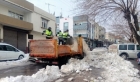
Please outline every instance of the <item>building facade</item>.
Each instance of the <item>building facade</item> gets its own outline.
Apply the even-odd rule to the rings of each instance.
[[[104,41],[105,40],[105,36],[106,30],[105,28],[100,26],[99,29],[99,41]]]
[[[111,33],[107,32],[106,31],[105,38],[106,40],[110,42],[115,43],[116,39],[115,40],[115,35]]]
[[[90,38],[91,38],[91,33],[92,29],[91,31],[92,27],[91,29],[91,23],[89,22],[88,17],[87,15],[83,15],[79,16],[74,16],[73,19],[73,32],[74,30],[73,34],[75,38],[76,37],[80,34],[83,36],[81,37]]]
[[[59,26],[59,30],[61,30],[63,32],[67,30],[69,30],[69,33],[72,37],[73,35],[73,18],[61,18],[60,21]]]
[[[0,42],[3,42],[8,43],[12,45],[25,52],[26,52],[28,45],[28,41],[31,39],[45,39],[45,36],[42,36],[42,31],[46,29],[48,27],[52,27],[52,29],[54,32],[53,34],[55,35],[55,17],[53,15],[49,14],[46,12],[38,8],[31,3],[25,0],[0,0],[0,33]]]

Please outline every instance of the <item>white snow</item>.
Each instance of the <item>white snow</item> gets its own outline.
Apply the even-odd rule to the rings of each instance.
[[[0,70],[4,69],[18,66],[22,66],[30,64],[30,62],[28,62],[29,56],[29,54],[25,54],[25,57],[23,59],[14,61],[8,61],[4,62],[6,61],[0,62]]]
[[[61,71],[63,73],[70,73],[75,71],[79,71],[89,69],[90,66],[92,66],[96,68],[102,68],[106,70],[101,74],[104,79],[105,82],[138,82],[140,81],[138,73],[139,71],[136,69],[134,67],[130,62],[123,59],[119,56],[117,54],[111,53],[107,53],[107,51],[104,49],[100,50],[98,54],[96,50],[94,50],[90,52],[88,52],[89,54],[82,60],[70,59],[69,63],[67,65],[63,65]],[[100,51],[104,51],[102,52],[100,52]],[[96,51],[96,53],[94,52]],[[105,52],[106,51],[106,54]]]
[[[0,79],[0,82],[49,82],[54,80],[62,76],[61,75],[61,74],[58,67],[56,66],[47,66],[45,70],[45,68],[40,70],[35,74],[34,74],[31,76],[24,76],[20,75],[22,76],[12,77],[8,77]]]

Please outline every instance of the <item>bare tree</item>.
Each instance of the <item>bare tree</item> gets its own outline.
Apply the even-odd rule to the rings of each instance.
[[[137,33],[138,30],[139,32],[138,16],[137,17],[138,13],[138,12],[140,0],[76,0],[78,3],[78,9],[79,7],[81,12],[82,10],[82,13],[87,14],[92,17],[93,20],[95,20],[95,19],[100,21],[113,20],[115,19],[117,21],[118,18],[122,18],[122,19],[124,18],[126,20],[129,27],[129,28],[134,36],[138,43],[140,44],[140,37]]]
[[[134,38],[132,33],[131,30],[130,30],[128,25],[125,20],[122,20],[118,21],[114,21],[112,25],[111,24],[109,29],[111,29],[109,31],[114,34],[118,36],[126,37],[124,38],[130,41],[130,42],[134,42]]]

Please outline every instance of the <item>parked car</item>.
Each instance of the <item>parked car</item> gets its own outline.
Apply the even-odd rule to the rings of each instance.
[[[13,46],[9,44],[4,43],[0,43],[0,60],[15,60],[19,59],[17,60],[23,59],[25,55],[23,54],[26,54],[22,51],[21,51]]]
[[[140,51],[140,46],[138,44],[130,43],[125,43],[123,44],[118,44],[118,53],[121,57],[125,59],[130,58],[137,58],[138,51],[139,53]]]

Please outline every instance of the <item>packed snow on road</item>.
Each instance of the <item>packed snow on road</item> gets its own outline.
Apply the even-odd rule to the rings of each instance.
[[[15,61],[16,60],[10,61],[4,61],[0,62],[0,70],[9,68],[14,67],[28,65],[32,63],[27,61],[29,60],[29,54],[25,54],[25,57],[23,59]]]
[[[40,69],[41,70],[31,76],[23,76],[11,77],[13,76],[0,79],[0,82],[50,82],[55,80],[61,77],[63,77],[70,74],[71,73],[79,73],[85,70],[94,70],[90,67],[93,67],[99,69],[101,68],[106,69],[101,73],[101,77],[99,77],[103,79],[98,79],[93,77],[93,82],[138,82],[140,81],[138,73],[139,71],[136,69],[134,67],[130,62],[122,59],[121,57],[114,53],[108,53],[107,50],[102,48],[103,49],[95,49],[92,51],[88,51],[86,56],[83,60],[75,59],[71,58],[67,64],[62,66],[60,70],[59,69],[57,66],[47,66],[46,68]]]

